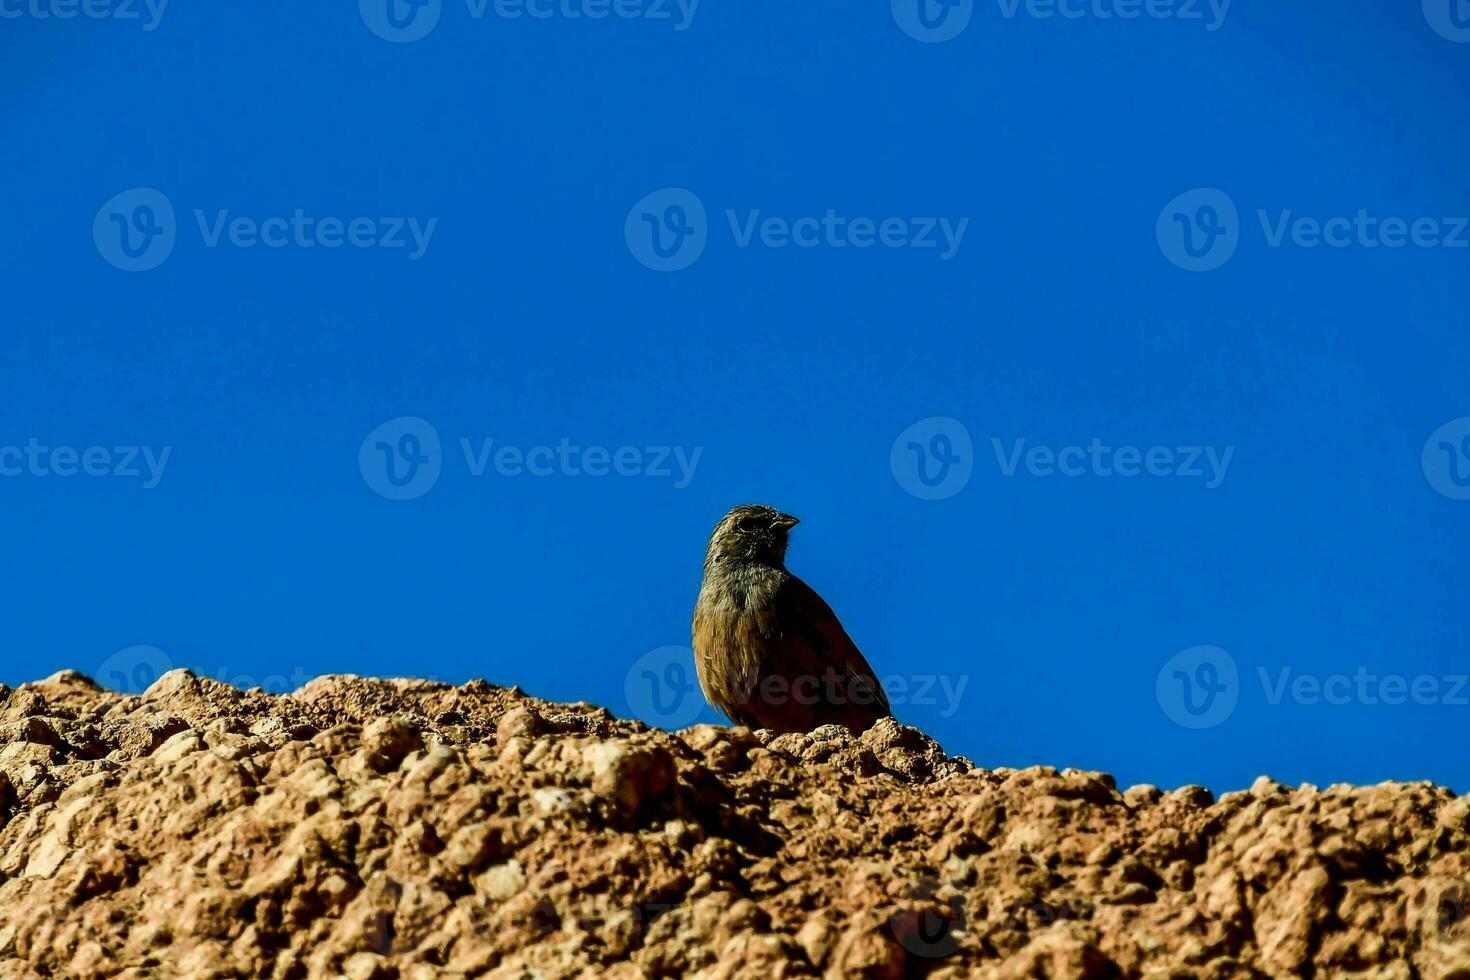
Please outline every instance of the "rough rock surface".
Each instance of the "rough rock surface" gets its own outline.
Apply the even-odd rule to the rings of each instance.
[[[1470,801],[1428,784],[1289,789],[1266,780],[1216,800],[1201,788],[1119,790],[1107,775],[1047,769],[980,771],[913,730],[885,721],[857,739],[839,728],[796,737],[701,726],[670,734],[618,719],[589,704],[555,705],[477,681],[464,686],[323,676],[287,697],[243,691],[175,670],[139,698],[104,692],[75,672],[0,693],[0,976],[348,977],[358,980],[451,976],[956,977],[1279,977],[1470,978]]]

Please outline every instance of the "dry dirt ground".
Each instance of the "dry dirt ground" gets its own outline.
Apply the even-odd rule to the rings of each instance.
[[[976,769],[913,730],[885,720],[858,739],[838,728],[794,737],[702,726],[671,734],[650,729],[587,704],[558,705],[492,686],[323,676],[287,697],[244,691],[174,670],[139,697],[109,693],[70,671],[0,695],[0,976],[91,977],[751,977],[1361,977],[1470,979],[1470,800],[1429,784],[1289,788],[1266,780],[1216,800],[1204,789],[1118,788],[1108,775],[1077,771]]]

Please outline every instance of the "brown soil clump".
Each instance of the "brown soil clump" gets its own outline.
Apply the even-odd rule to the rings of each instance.
[[[249,692],[174,670],[139,697],[109,693],[71,671],[0,695],[0,977],[346,977],[358,980],[467,976],[780,978],[785,977],[1277,977],[1470,978],[1470,801],[1429,783],[1289,788],[1266,780],[1216,800],[1203,788],[1119,790],[1107,774],[976,769],[916,731],[886,720],[858,738],[838,728],[778,737],[707,725],[665,734],[587,704],[559,705],[488,685],[323,676],[288,696]]]

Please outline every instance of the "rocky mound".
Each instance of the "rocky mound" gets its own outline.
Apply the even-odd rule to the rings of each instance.
[[[0,693],[0,976],[407,977],[460,976],[769,977],[1192,977],[1329,976],[1470,978],[1470,801],[1428,784],[1289,789],[1266,780],[1215,801],[1205,789],[1117,788],[1108,775],[1044,768],[985,771],[945,754],[921,733],[886,720],[858,738],[838,728],[792,737],[700,726],[670,735],[585,704],[555,705],[494,686],[322,677],[287,697],[244,691],[174,670],[138,698],[106,692],[75,672]]]

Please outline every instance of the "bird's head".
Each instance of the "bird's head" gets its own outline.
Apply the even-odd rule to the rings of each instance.
[[[714,529],[707,551],[706,563],[725,561],[744,561],[782,567],[787,547],[789,530],[798,523],[798,519],[766,505],[742,505],[731,510]]]

